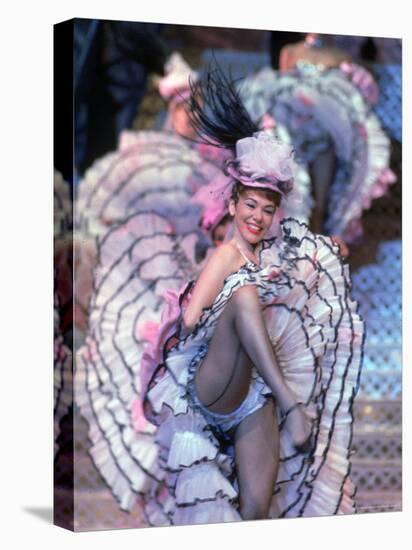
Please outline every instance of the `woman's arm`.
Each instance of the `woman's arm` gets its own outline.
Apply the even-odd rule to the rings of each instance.
[[[183,315],[184,326],[185,332],[189,333],[198,322],[204,308],[210,307],[221,290],[222,290],[224,281],[228,275],[238,270],[244,262],[244,260],[239,252],[233,245],[226,243],[217,248],[208,261],[201,273],[197,281],[191,296],[190,301]]]

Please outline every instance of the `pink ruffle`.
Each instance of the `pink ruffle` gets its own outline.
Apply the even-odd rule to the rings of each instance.
[[[266,113],[265,113],[262,118],[260,124],[260,125],[263,130],[270,130],[276,128],[277,124],[275,119],[270,114]]]
[[[159,92],[164,99],[169,100],[172,98],[176,101],[185,101],[190,95],[190,81],[196,81],[198,77],[197,72],[192,70],[179,53],[174,52],[170,57],[166,63],[165,68],[166,75],[158,81]]]
[[[149,338],[148,343],[143,354],[141,364],[140,379],[142,391],[144,393],[155,369],[161,361],[161,354],[166,342],[173,334],[176,330],[176,324],[181,315],[181,311],[179,303],[181,292],[177,292],[173,290],[167,290],[164,294],[164,307],[161,320],[157,327],[153,324],[148,328],[146,323],[144,330]]]
[[[364,208],[369,208],[373,199],[383,197],[387,192],[390,185],[394,184],[397,180],[396,176],[393,171],[389,168],[384,168],[378,177],[372,190],[371,196],[365,198],[363,202]]]
[[[376,104],[379,97],[379,90],[378,86],[370,72],[363,67],[355,63],[349,63],[345,61],[341,63],[340,68],[350,79],[351,81],[360,91],[365,100],[371,105]]]
[[[228,202],[232,187],[230,178],[221,173],[210,183],[206,186],[200,187],[196,192],[191,199],[192,203],[198,204],[202,207],[201,228],[207,234],[216,227],[216,226],[228,211]]]
[[[382,197],[386,195],[390,186],[394,184],[397,180],[396,176],[390,168],[387,167],[382,169],[379,175],[369,189],[369,193],[363,196],[361,204],[364,211],[370,208],[374,199]],[[363,225],[360,217],[362,211],[358,213],[358,217],[353,217],[347,225],[344,232],[343,237],[345,241],[354,244],[362,242],[363,232]]]
[[[144,430],[147,424],[147,421],[144,415],[141,399],[135,399],[132,405],[132,411],[131,409],[133,427],[136,432],[140,432]]]

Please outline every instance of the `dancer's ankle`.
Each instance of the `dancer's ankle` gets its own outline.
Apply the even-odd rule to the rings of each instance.
[[[298,401],[291,391],[286,385],[285,387],[282,391],[280,396],[277,399],[281,413],[284,415],[294,406],[298,403]]]

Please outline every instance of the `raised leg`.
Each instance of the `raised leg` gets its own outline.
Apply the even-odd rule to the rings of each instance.
[[[293,407],[297,401],[296,397],[285,382],[274,353],[264,321],[256,289],[252,285],[238,290],[233,301],[235,310],[234,315],[235,328],[241,342],[248,355],[265,381],[270,387],[282,413],[292,410],[285,419],[285,427],[289,432],[295,446],[300,449],[307,441],[311,432],[309,420],[304,413],[301,407]]]
[[[285,413],[297,402],[296,397],[285,382],[275,356],[265,325],[256,290],[253,286],[245,286],[235,292],[218,321],[208,352],[196,376],[196,383],[199,399],[214,412],[224,413],[229,412],[240,405],[246,395],[250,384],[250,369],[253,364],[271,389],[281,411]],[[294,407],[285,420],[285,425],[296,447],[304,445],[311,433],[309,420],[305,415],[301,407]]]
[[[265,405],[257,411],[244,419],[238,427],[235,434],[235,456],[237,477],[239,486],[239,512],[244,520],[264,519],[268,516],[273,490],[277,477],[279,458],[279,436],[278,425],[273,399],[268,399]]]
[[[310,165],[310,174],[312,182],[312,193],[315,201],[315,205],[312,212],[310,225],[313,233],[323,233],[323,226],[325,219],[327,207],[327,202],[330,185],[334,176],[336,159],[333,148],[329,147],[326,151],[320,153]]]
[[[206,356],[200,365],[196,374],[195,381],[198,395],[203,404],[213,412],[222,413],[229,413],[238,407],[247,395],[250,385],[252,364],[244,349],[237,333],[234,328],[233,317],[233,305],[231,300],[222,313],[218,321]]]

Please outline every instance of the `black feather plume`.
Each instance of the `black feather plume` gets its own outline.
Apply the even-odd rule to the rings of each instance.
[[[240,98],[235,82],[230,76],[226,76],[215,60],[214,67],[210,64],[204,78],[196,82],[190,82],[191,95],[187,102],[187,109],[190,120],[199,137],[199,142],[217,146],[223,148],[228,148],[235,152],[236,141],[251,136],[260,129],[251,119]]]

